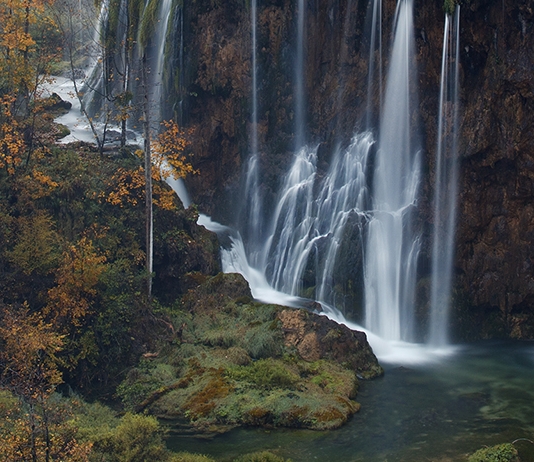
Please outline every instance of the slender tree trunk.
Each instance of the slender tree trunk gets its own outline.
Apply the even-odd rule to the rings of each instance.
[[[35,418],[34,405],[30,403],[29,408],[30,427],[31,435],[30,434],[31,442],[30,440],[31,448],[32,462],[37,462],[36,436],[36,427]]]
[[[150,302],[152,295],[152,281],[153,259],[153,238],[152,193],[152,187],[150,133],[149,106],[148,84],[147,71],[146,54],[143,54],[142,61],[142,82],[144,91],[143,112],[144,142],[145,178],[145,205],[146,227],[146,260],[147,282],[147,295]]]
[[[50,462],[51,443],[50,438],[49,428],[48,413],[46,407],[45,401],[43,399],[42,402],[42,406],[43,420],[45,436],[45,462]]]

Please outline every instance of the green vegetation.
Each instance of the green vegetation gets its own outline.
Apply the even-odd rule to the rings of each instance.
[[[136,412],[147,411],[164,419],[178,420],[203,432],[220,432],[241,425],[327,429],[339,427],[360,407],[354,400],[357,388],[355,373],[331,361],[322,360],[311,362],[302,360],[291,347],[285,346],[282,329],[277,317],[281,307],[253,302],[247,294],[248,289],[241,276],[220,274],[207,280],[187,295],[171,314],[174,324],[182,326],[180,334],[175,343],[163,349],[157,357],[146,359],[131,371],[117,390],[127,408]]]
[[[457,4],[459,3],[458,0],[444,0],[443,7],[444,12],[449,15],[452,15],[454,12]]]
[[[517,451],[513,445],[509,443],[499,445],[481,449],[477,451],[469,457],[468,462],[519,462],[519,456]]]

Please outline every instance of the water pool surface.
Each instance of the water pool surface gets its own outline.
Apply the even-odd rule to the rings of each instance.
[[[433,362],[417,365],[384,364],[385,374],[382,378],[362,383],[357,399],[362,405],[361,410],[343,427],[335,431],[321,432],[298,430],[245,428],[237,429],[209,440],[175,435],[169,436],[168,445],[171,450],[201,453],[223,460],[228,460],[248,452],[268,450],[295,462],[314,461],[399,461],[407,462],[430,461],[467,461],[467,455],[486,445],[513,442],[520,453],[522,462],[534,461],[534,443],[525,440],[534,441],[534,343],[492,343],[461,346],[455,354]]]

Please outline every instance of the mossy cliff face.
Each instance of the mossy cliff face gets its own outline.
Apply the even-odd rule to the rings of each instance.
[[[532,338],[534,334],[531,305],[534,300],[533,266],[534,192],[532,168],[534,160],[534,97],[531,71],[534,65],[534,52],[529,40],[534,32],[534,13],[530,1],[472,0],[461,5],[460,60],[461,135],[460,140],[461,162],[455,292],[458,311],[453,317],[458,335],[463,338],[505,336]],[[190,23],[188,43],[190,58],[188,96],[189,122],[197,127],[195,162],[202,174],[191,178],[188,184],[193,197],[203,210],[228,223],[235,222],[242,169],[250,149],[249,144],[252,81],[250,7],[243,1],[196,0],[187,6]],[[365,37],[366,2],[325,0],[320,2],[307,2],[305,80],[307,140],[322,143],[319,152],[319,168],[324,169],[336,140],[347,141],[355,130],[362,127],[367,95],[368,41]],[[281,177],[287,169],[294,146],[294,107],[293,94],[296,18],[296,2],[287,0],[264,0],[258,4],[258,131],[263,193],[271,207]],[[416,1],[414,7],[416,48],[420,94],[419,117],[421,123],[425,176],[420,204],[421,219],[428,244],[433,220],[431,199],[434,180],[437,119],[444,17],[443,1]],[[387,66],[390,31],[396,1],[386,0],[383,4],[384,18],[384,70]],[[424,273],[429,254],[429,245],[423,248],[421,269]],[[378,107],[378,95],[374,95],[373,106]]]
[[[383,373],[362,332],[354,332],[323,317],[300,310],[291,310],[278,306],[261,304],[253,301],[246,281],[237,274],[218,274],[188,293],[173,320],[176,331],[175,341],[156,356],[151,355],[143,360],[137,368],[131,370],[119,390],[125,404],[136,411],[146,410],[155,415],[200,432],[221,432],[238,425],[271,426],[320,429],[337,428],[361,407],[355,400],[358,387],[358,377],[373,378]]]

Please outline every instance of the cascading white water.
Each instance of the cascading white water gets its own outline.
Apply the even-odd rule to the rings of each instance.
[[[170,19],[172,7],[172,0],[162,0],[158,15],[158,20],[159,24],[156,29],[155,40],[155,62],[150,72],[151,78],[150,111],[150,120],[156,132],[159,128],[159,123],[163,120],[162,105],[163,84],[165,57],[165,49],[167,41],[169,19]]]
[[[371,27],[371,36],[369,54],[368,81],[367,84],[367,100],[366,127],[369,131],[372,125],[373,113],[372,105],[374,98],[374,93],[378,91],[378,103],[380,108],[382,105],[382,84],[383,80],[382,71],[382,0],[372,0]],[[375,67],[378,67],[378,84],[376,84],[377,79]]]
[[[100,106],[100,100],[95,100],[104,96],[105,88],[104,82],[106,69],[104,65],[105,61],[104,50],[102,43],[104,43],[104,38],[102,34],[108,22],[109,14],[109,0],[103,0],[101,4],[97,22],[94,31],[93,39],[91,45],[87,51],[89,56],[89,63],[85,72],[86,78],[84,79],[81,91],[84,95],[84,103],[90,113],[96,113]]]
[[[253,265],[259,265],[260,249],[262,245],[262,222],[261,218],[262,210],[262,203],[260,194],[259,173],[260,164],[259,160],[258,139],[258,111],[257,62],[257,0],[252,0],[251,9],[251,16],[252,48],[251,52],[252,60],[252,106],[250,140],[250,155],[248,160],[245,178],[245,192],[244,190],[245,204],[244,210],[242,213],[246,221],[245,230],[245,236],[250,260]]]
[[[369,132],[355,136],[347,148],[337,150],[334,154],[329,170],[321,181],[317,181],[317,149],[303,148],[296,154],[294,162],[283,183],[275,212],[271,220],[273,227],[265,248],[263,267],[267,269],[268,278],[275,289],[293,295],[301,295],[303,273],[311,264],[314,268],[315,276],[315,297],[322,302],[331,302],[333,274],[339,249],[343,238],[346,224],[351,214],[362,214],[365,210],[367,199],[367,187],[366,170],[370,151],[373,141]]]
[[[395,29],[384,102],[380,122],[378,144],[373,180],[372,209],[373,216],[369,223],[365,260],[365,295],[366,327],[385,339],[396,340],[412,340],[415,281],[420,238],[412,225],[412,210],[416,205],[420,176],[420,154],[416,139],[417,128],[411,123],[415,106],[412,102],[413,86],[417,79],[412,64],[415,60],[413,32],[413,0],[399,0],[395,17]]]
[[[305,251],[310,252],[307,244],[315,219],[313,212],[313,191],[316,172],[317,148],[313,149],[303,146],[296,155],[292,166],[285,179],[272,220],[273,228],[267,242],[263,265],[268,271],[268,277],[273,287],[289,294],[293,294],[297,291],[306,257]]]
[[[305,48],[305,29],[306,7],[305,0],[298,0],[297,13],[297,31],[295,73],[295,149],[297,151],[303,147],[306,141],[305,136],[305,127],[306,123],[305,116],[305,95],[304,88],[305,66],[304,62]]]
[[[458,189],[458,111],[459,47],[459,34],[460,6],[457,4],[454,20],[447,14],[445,18],[441,74],[437,140],[434,200],[434,225],[432,255],[432,268],[430,314],[430,326],[429,343],[439,346],[447,344],[448,340],[447,329],[451,299],[450,295],[453,269],[455,231],[456,225],[456,205]]]

